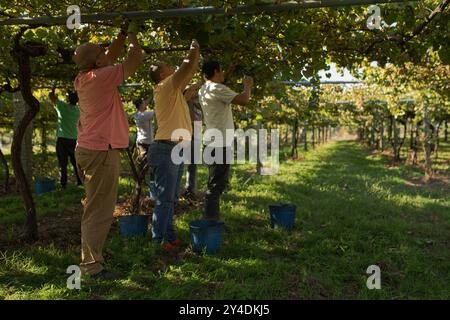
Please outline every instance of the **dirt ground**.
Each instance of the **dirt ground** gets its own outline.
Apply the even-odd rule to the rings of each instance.
[[[81,218],[84,206],[80,203],[67,208],[59,214],[46,216],[38,220],[39,240],[33,244],[34,246],[54,244],[55,246],[63,249],[67,249],[80,246],[80,234]],[[9,248],[23,245],[25,241],[22,236],[24,230],[24,226],[17,225],[5,227],[0,225],[0,251],[3,248]],[[177,216],[190,211],[201,208],[203,201],[203,194],[199,193],[199,201],[194,201],[181,197],[179,202],[175,208],[174,214]],[[117,203],[114,214],[115,218],[128,214],[130,205],[129,201]],[[153,212],[154,202],[149,197],[145,197],[143,201],[143,212],[150,214]],[[115,219],[111,229],[111,233],[119,232],[118,228],[117,219]]]
[[[432,179],[425,181],[425,176],[419,178],[415,178],[411,179],[405,181],[405,185],[411,187],[416,187],[427,188],[431,190],[435,190],[442,189],[450,191],[450,177],[445,170],[436,170],[435,168]],[[413,165],[406,160],[403,156],[400,161],[395,161],[393,152],[390,148],[382,152],[378,150],[372,150],[370,155],[380,155],[389,161],[388,162],[385,167],[398,167],[403,165],[411,167],[415,167],[421,169],[423,172],[425,169],[423,162],[420,162],[415,165]],[[433,158],[433,163],[445,164],[449,164],[450,160],[443,160],[441,159],[437,160]]]

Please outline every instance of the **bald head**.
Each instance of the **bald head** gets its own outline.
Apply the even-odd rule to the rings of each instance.
[[[157,61],[150,66],[150,74],[151,78],[155,84],[157,84],[169,76],[174,73],[174,69],[167,63],[162,61]]]
[[[101,64],[104,59],[103,59],[102,55],[104,55],[104,48],[100,44],[88,43],[84,43],[78,47],[75,51],[73,58],[74,61],[80,70],[87,70],[92,69],[97,67],[101,67],[99,63]]]

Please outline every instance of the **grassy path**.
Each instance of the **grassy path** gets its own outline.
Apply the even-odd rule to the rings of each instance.
[[[66,250],[52,246],[8,248],[0,254],[0,298],[31,298],[58,299],[62,298],[139,299],[299,299],[438,298],[450,298],[450,202],[448,185],[428,187],[407,183],[421,175],[419,171],[406,167],[389,167],[386,160],[370,154],[355,142],[340,141],[330,143],[307,154],[305,160],[283,162],[278,175],[267,177],[252,175],[252,168],[245,166],[235,166],[230,190],[225,197],[222,205],[226,227],[223,246],[217,256],[195,256],[188,247],[168,257],[148,243],[149,239],[125,239],[114,233],[106,246],[113,256],[108,263],[110,267],[123,271],[128,277],[122,281],[100,283],[72,291],[65,288],[67,266],[78,262],[78,248],[74,247]],[[295,230],[290,233],[270,229],[268,225],[268,205],[275,202],[291,202],[297,205],[297,224]],[[378,265],[381,269],[381,290],[367,290],[366,285],[368,265]],[[180,237],[187,243],[189,238],[188,222],[199,217],[199,212],[192,212],[179,216],[176,222]],[[200,178],[205,179],[204,170]]]

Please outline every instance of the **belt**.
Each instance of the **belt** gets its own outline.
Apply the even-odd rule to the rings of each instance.
[[[174,146],[178,144],[178,142],[176,142],[169,140],[155,140],[155,143],[161,143],[170,145]]]

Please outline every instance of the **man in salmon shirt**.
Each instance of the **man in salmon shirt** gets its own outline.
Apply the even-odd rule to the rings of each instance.
[[[81,260],[80,264],[82,275],[88,275],[92,279],[115,279],[121,276],[117,273],[104,269],[102,251],[113,220],[113,214],[116,202],[120,167],[120,150],[128,147],[129,139],[128,121],[119,94],[118,87],[129,77],[134,74],[143,60],[143,53],[136,36],[136,25],[131,23],[129,27],[125,23],[119,35],[106,50],[101,44],[86,43],[78,47],[75,52],[74,60],[80,70],[74,82],[74,86],[79,96],[80,116],[78,124],[78,139],[75,153],[78,169],[86,191],[86,198],[81,224]],[[128,34],[129,51],[126,60],[121,64],[113,64],[120,56]]]
[[[155,113],[158,126],[154,142],[149,147],[149,162],[154,174],[155,184],[155,195],[156,201],[153,214],[152,225],[152,231],[153,241],[162,245],[163,250],[170,251],[181,242],[176,238],[173,223],[173,215],[175,202],[177,201],[180,183],[183,171],[183,164],[175,164],[171,157],[172,151],[179,141],[181,137],[174,137],[175,130],[183,129],[192,136],[192,126],[188,106],[184,97],[183,92],[191,80],[198,68],[200,53],[199,43],[193,39],[189,53],[176,72],[172,66],[164,62],[153,63],[150,69],[150,76],[155,84],[154,91]],[[190,135],[187,140],[191,139]]]

